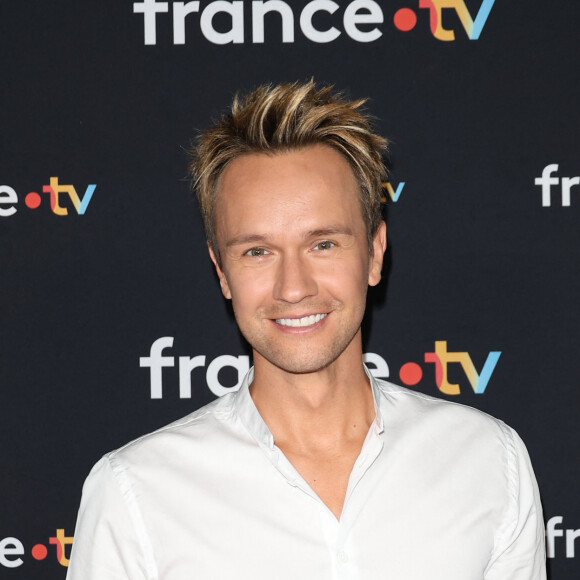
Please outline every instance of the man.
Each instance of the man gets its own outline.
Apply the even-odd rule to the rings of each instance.
[[[201,136],[194,150],[192,169],[211,254],[224,296],[232,302],[237,322],[253,351],[254,366],[237,393],[229,394],[181,420],[103,457],[85,483],[68,580],[297,579],[345,578],[415,580],[540,580],[545,578],[542,515],[537,487],[524,445],[508,426],[476,410],[439,400],[372,378],[362,363],[361,327],[367,287],[379,283],[387,235],[380,211],[384,140],[373,133],[360,101],[349,101],[328,87],[319,89],[312,82],[259,88],[244,99],[235,99],[232,110]]]

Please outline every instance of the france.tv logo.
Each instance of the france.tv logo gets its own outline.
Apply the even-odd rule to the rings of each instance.
[[[435,340],[433,351],[424,353],[424,362],[434,364],[434,373],[435,383],[439,391],[447,395],[457,395],[461,394],[460,384],[450,382],[449,366],[454,365],[461,368],[473,391],[477,395],[483,394],[495,369],[502,351],[490,351],[480,371],[477,371],[470,353],[466,351],[448,351],[447,340]],[[422,379],[424,374],[421,366],[415,362],[407,362],[400,367],[399,374],[400,381],[409,386],[417,385]]]
[[[443,21],[444,10],[454,10],[470,40],[478,40],[485,25],[495,0],[483,0],[474,18],[467,7],[464,0],[419,0],[419,8],[429,10],[430,29],[433,36],[440,41],[455,41],[455,32],[451,29],[445,28]],[[405,32],[413,29],[417,22],[417,14],[410,8],[401,8],[395,13],[393,21],[398,29]]]
[[[18,568],[24,564],[24,560],[21,556],[27,556],[27,551],[22,541],[15,537],[7,537],[0,540],[0,566],[7,568]],[[55,554],[57,562],[64,567],[69,567],[69,559],[67,556],[67,547],[72,547],[73,537],[66,536],[64,528],[57,528],[54,536],[48,538],[48,543],[55,546]],[[33,545],[29,552],[35,560],[40,561],[45,560],[49,554],[49,550],[46,544],[40,543]]]
[[[49,200],[51,211],[55,214],[61,216],[67,216],[69,213],[69,208],[62,204],[68,200],[72,205],[78,215],[84,215],[92,198],[97,185],[92,183],[88,185],[82,197],[78,194],[76,188],[72,185],[59,183],[59,178],[56,176],[51,176],[49,183],[42,186],[42,193],[47,195],[43,197],[38,191],[31,191],[26,194],[23,201],[28,209],[36,209],[41,206],[43,199]],[[0,185],[0,217],[9,217],[13,215],[17,212],[17,206],[19,199],[17,192],[11,187],[7,185]]]
[[[194,1],[140,0],[133,2],[133,13],[143,17],[143,41],[145,45],[157,45],[158,26],[167,33],[172,31],[173,45],[184,45],[192,35],[199,34],[208,41],[216,45],[262,44],[280,39],[282,43],[294,43],[296,35],[300,34],[310,42],[321,44],[334,42],[345,35],[355,42],[364,43],[374,42],[382,37],[385,21],[390,21],[399,31],[408,32],[416,27],[419,9],[425,18],[429,18],[431,32],[434,38],[441,41],[452,41],[456,39],[454,29],[449,27],[447,19],[454,12],[469,39],[476,40],[480,37],[495,0],[483,0],[476,9],[477,0],[471,0],[472,11],[468,9],[465,0],[417,0],[413,7],[403,7],[392,13],[385,14],[381,5],[374,0],[353,0],[340,4],[332,0],[311,0],[299,10],[291,2],[280,0],[255,0],[251,2],[216,0],[209,2]],[[215,19],[220,21],[220,26],[216,27]]]

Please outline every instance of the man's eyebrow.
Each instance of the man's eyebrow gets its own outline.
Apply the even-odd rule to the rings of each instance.
[[[338,226],[330,226],[322,228],[311,230],[305,233],[305,238],[314,238],[331,236],[338,235],[345,235],[352,236],[353,234],[352,230],[347,226]]]
[[[303,235],[304,239],[316,238],[340,235],[353,235],[352,230],[346,226],[335,225],[306,231]],[[242,234],[235,236],[226,242],[226,247],[228,248],[234,246],[249,244],[260,244],[267,243],[271,240],[270,236],[263,234]]]
[[[265,235],[257,234],[242,234],[232,238],[226,242],[226,247],[230,247],[238,245],[254,243],[263,243],[268,241],[269,237]]]

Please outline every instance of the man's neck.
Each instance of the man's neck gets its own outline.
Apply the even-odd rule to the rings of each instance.
[[[254,379],[250,391],[257,408],[273,435],[274,441],[304,479],[339,520],[342,512],[351,471],[375,416],[374,401],[368,378],[362,365],[362,352],[359,344],[357,348],[344,353],[329,366],[314,373],[297,374],[285,372],[259,356],[254,357]]]
[[[312,373],[290,373],[271,364],[255,352],[254,358],[255,370],[250,392],[258,410],[271,431],[277,444],[291,441],[293,446],[315,447],[333,442],[340,446],[341,442],[353,438],[353,431],[366,433],[375,416],[372,390],[362,364],[362,349],[348,349],[331,365]]]

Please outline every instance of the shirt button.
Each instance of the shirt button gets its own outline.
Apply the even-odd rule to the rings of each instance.
[[[339,550],[337,555],[340,563],[345,564],[348,562],[348,555],[343,550]]]

